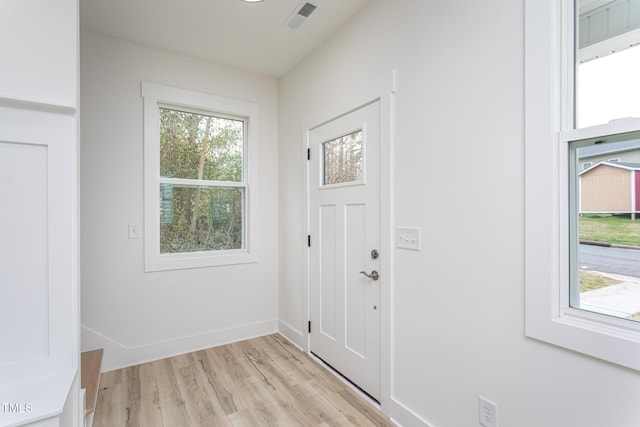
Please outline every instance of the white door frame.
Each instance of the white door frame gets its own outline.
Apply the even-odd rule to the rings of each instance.
[[[366,82],[358,82],[352,92],[343,96],[336,102],[311,113],[302,119],[301,126],[304,152],[303,185],[303,234],[305,243],[310,232],[309,187],[309,166],[306,156],[311,130],[372,102],[379,101],[380,105],[380,252],[381,293],[380,388],[380,404],[382,412],[388,415],[391,407],[392,361],[393,357],[392,342],[393,298],[393,217],[394,213],[393,204],[392,166],[393,162],[393,96],[396,90],[395,69],[379,78]],[[306,305],[304,309],[305,319],[310,319],[310,250],[305,246],[307,250],[303,260],[303,275],[304,279],[303,296]],[[304,329],[306,337],[306,352],[310,353],[310,336],[305,325]]]

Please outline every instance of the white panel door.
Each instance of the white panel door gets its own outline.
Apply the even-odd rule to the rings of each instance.
[[[384,276],[380,269],[380,228],[380,102],[374,102],[330,121],[309,131],[310,159],[309,163],[310,279],[310,315],[311,323],[310,348],[312,352],[375,399],[380,400],[380,288]]]

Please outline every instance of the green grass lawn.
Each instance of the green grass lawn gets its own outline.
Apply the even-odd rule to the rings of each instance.
[[[633,221],[628,217],[624,216],[604,215],[581,215],[579,218],[579,232],[581,240],[589,240],[627,245],[640,246],[640,218]]]
[[[623,282],[603,276],[599,273],[586,270],[580,269],[579,273],[580,277],[580,291],[585,292],[605,287],[622,283]]]

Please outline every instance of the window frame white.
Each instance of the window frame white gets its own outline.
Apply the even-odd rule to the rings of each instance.
[[[239,264],[257,262],[255,229],[257,206],[256,196],[258,183],[257,174],[258,145],[257,140],[260,109],[258,104],[218,96],[190,90],[142,81],[141,86],[141,94],[143,98],[144,114],[143,125],[144,137],[144,224],[145,272],[149,272]],[[244,244],[242,249],[160,254],[160,183],[166,181],[160,178],[160,107],[189,111],[196,111],[216,116],[240,118],[245,121],[245,143],[243,159],[244,182],[240,183],[226,183],[221,186],[242,186],[245,190],[244,223],[243,237]]]
[[[574,8],[572,0],[525,0],[525,335],[530,337],[640,371],[640,333],[636,323],[569,307],[569,271],[572,260],[569,249],[569,203],[568,142],[627,133],[640,129],[640,119],[622,120],[588,128],[574,129],[573,48]]]

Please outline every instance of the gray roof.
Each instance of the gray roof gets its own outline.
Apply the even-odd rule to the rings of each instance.
[[[640,170],[640,163],[624,162],[606,162],[609,163],[618,164],[618,165],[631,169],[636,170]]]
[[[636,139],[636,140],[625,141],[608,144],[601,144],[580,148],[578,151],[580,159],[583,159],[608,153],[613,153],[633,150],[640,149],[640,140]]]

